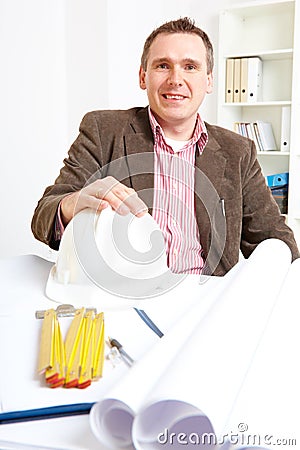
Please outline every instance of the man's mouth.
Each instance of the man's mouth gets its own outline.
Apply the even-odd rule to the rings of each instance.
[[[163,94],[163,96],[165,99],[176,100],[183,100],[185,97],[181,95],[175,94]]]

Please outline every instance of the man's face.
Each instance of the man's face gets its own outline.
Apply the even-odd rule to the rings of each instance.
[[[206,94],[212,92],[212,74],[207,74],[206,49],[201,38],[195,34],[187,34],[183,33],[167,34],[164,33],[157,36],[151,45],[148,57],[147,70],[140,69],[139,75],[140,87],[147,90],[150,107],[156,118],[162,127],[167,129],[173,126],[181,126],[193,129],[197,112]]]

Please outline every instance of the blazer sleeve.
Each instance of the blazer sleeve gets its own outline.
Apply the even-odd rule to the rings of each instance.
[[[252,144],[251,151],[246,153],[242,165],[243,205],[243,215],[241,245],[242,254],[247,258],[261,241],[270,238],[277,238],[285,242],[291,250],[293,260],[300,257],[299,251],[292,231],[287,225],[285,221],[285,217],[281,215],[278,206],[273,197],[270,189],[266,183],[256,156],[256,150],[253,142]]]
[[[35,238],[43,242],[52,248],[57,250],[59,246],[59,240],[56,240],[55,233],[55,224],[58,208],[61,201],[66,195],[79,190],[96,179],[101,177],[101,171],[102,149],[99,130],[97,121],[93,113],[89,113],[84,116],[80,125],[78,137],[72,145],[68,153],[68,157],[63,160],[64,164],[58,176],[53,185],[47,187],[34,212],[31,224],[31,228]]]

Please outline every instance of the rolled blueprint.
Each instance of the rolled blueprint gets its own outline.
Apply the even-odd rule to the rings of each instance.
[[[291,258],[290,252],[286,244],[278,240],[268,240],[259,245],[245,264],[241,266],[237,277],[222,293],[218,301],[194,331],[183,347],[162,375],[145,400],[143,406],[135,418],[132,432],[135,449],[146,449],[167,448],[175,448],[184,444],[186,448],[195,448],[195,444],[201,444],[201,448],[217,448],[218,440],[229,415],[274,306],[279,291],[290,266]],[[280,263],[275,277],[273,263],[274,259]]]
[[[238,274],[240,267],[246,262],[242,261],[225,276],[221,283],[215,284],[213,279],[202,285],[195,286],[195,291],[192,295],[199,296],[199,301],[193,305],[186,313],[171,326],[168,332],[138,361],[131,368],[128,374],[93,407],[90,414],[90,424],[93,432],[101,443],[115,450],[119,448],[134,449],[132,441],[132,429],[133,419],[142,406],[146,396],[173,359],[177,356],[181,348],[203,318],[218,299],[220,295]],[[200,296],[205,287],[205,297]],[[208,289],[211,282],[213,287]]]
[[[173,328],[136,364],[118,385],[93,407],[90,415],[93,432],[102,443],[115,449],[119,448],[152,449],[164,447],[176,448],[176,438],[183,439],[183,433],[200,439],[205,433],[216,438],[223,428],[262,334],[278,293],[291,263],[291,252],[284,242],[272,239],[259,245],[248,260],[243,260],[228,273],[214,291],[208,294],[208,298],[191,308]],[[279,261],[275,280],[272,264],[274,260]],[[168,440],[171,434],[172,442]]]
[[[299,387],[300,373],[300,361],[299,352],[300,332],[299,321],[300,313],[299,290],[300,268],[300,259],[296,259],[292,264],[286,277],[263,337],[256,353],[229,420],[224,429],[224,440],[231,444],[232,449],[274,449],[282,448],[292,450],[299,448],[300,438],[299,415],[300,393]]]

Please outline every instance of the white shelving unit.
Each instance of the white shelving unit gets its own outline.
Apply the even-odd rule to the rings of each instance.
[[[219,61],[218,124],[226,128],[233,129],[234,122],[253,122],[260,120],[271,122],[277,146],[277,151],[258,152],[258,156],[264,175],[268,175],[284,172],[289,172],[289,192],[287,221],[294,231],[299,247],[300,245],[300,140],[299,136],[300,122],[300,27],[299,0],[266,0],[239,4],[222,11],[220,15],[219,43]],[[263,65],[262,88],[262,101],[251,103],[229,103],[225,101],[226,75],[226,58],[241,58],[255,56],[260,57]],[[290,151],[282,151],[281,140],[283,111],[285,107],[291,107]]]

